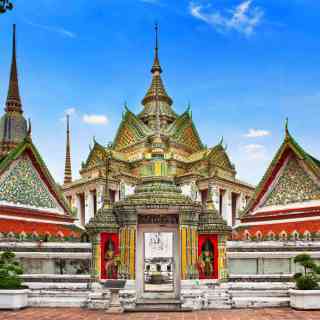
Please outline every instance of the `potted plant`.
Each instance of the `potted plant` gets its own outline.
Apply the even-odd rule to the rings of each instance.
[[[296,289],[292,289],[289,291],[290,297],[290,304],[292,308],[299,309],[306,309],[304,310],[313,309],[320,309],[320,289],[319,285],[320,277],[320,266],[316,264],[314,260],[307,254],[301,254],[294,257],[294,262],[298,264],[303,267],[303,273],[297,273],[293,276],[296,283]]]
[[[4,251],[0,257],[0,309],[19,309],[27,306],[28,300],[28,292],[27,287],[22,285],[22,281],[18,276],[23,273],[22,265],[17,261],[13,252],[9,251]]]

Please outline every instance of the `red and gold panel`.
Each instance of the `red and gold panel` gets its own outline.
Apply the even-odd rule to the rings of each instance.
[[[100,236],[101,258],[101,279],[117,279],[118,271],[118,267],[120,264],[119,238],[117,233],[110,233],[102,232]]]
[[[198,263],[199,279],[218,279],[219,272],[218,267],[219,252],[218,249],[218,240],[217,235],[203,234],[199,234],[198,241]]]

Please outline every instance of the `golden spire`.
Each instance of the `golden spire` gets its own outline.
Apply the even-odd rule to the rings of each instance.
[[[70,133],[69,120],[70,116],[68,113],[66,116],[67,122],[66,141],[66,150],[65,163],[64,180],[64,184],[71,183],[72,181],[72,174],[71,161],[70,142]]]
[[[157,72],[161,73],[162,71],[159,60],[158,53],[158,33],[159,29],[158,24],[157,22],[155,25],[155,51],[154,62],[151,71],[153,74]]]
[[[6,112],[13,111],[21,113],[23,112],[20,98],[19,89],[18,76],[17,72],[16,51],[16,26],[14,23],[13,28],[13,37],[12,54],[12,58],[10,75],[9,86],[5,110]]]
[[[145,96],[142,101],[142,104],[145,105],[149,102],[156,100],[158,98],[159,101],[164,101],[169,104],[170,107],[172,104],[172,100],[168,95],[164,87],[160,74],[162,73],[162,69],[160,65],[158,53],[159,49],[158,36],[159,28],[157,22],[155,25],[155,52],[153,65],[151,69],[151,72],[153,76],[151,85]]]

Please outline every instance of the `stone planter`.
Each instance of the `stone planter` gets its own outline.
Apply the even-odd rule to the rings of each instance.
[[[19,289],[15,290],[0,290],[0,309],[20,309],[28,306],[28,296],[29,290],[27,289]]]
[[[308,310],[320,310],[320,290],[299,290],[291,289],[290,291],[289,289],[290,301],[290,306],[295,309]]]

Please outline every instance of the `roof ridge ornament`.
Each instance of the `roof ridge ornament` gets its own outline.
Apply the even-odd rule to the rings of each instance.
[[[290,137],[290,133],[288,127],[288,117],[286,117],[285,122],[285,134],[286,138],[289,138]]]
[[[28,123],[27,136],[31,137],[32,129],[31,120],[32,119],[28,118]]]

